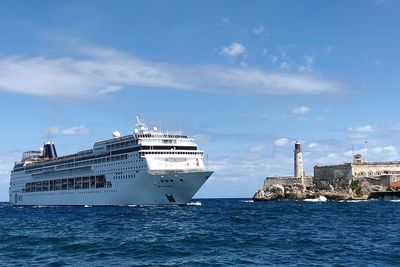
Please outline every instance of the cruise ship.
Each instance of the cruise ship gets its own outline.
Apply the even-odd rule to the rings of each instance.
[[[58,156],[54,143],[48,142],[38,151],[24,151],[21,162],[16,162],[11,173],[9,193],[10,203],[16,205],[108,205],[184,205],[192,201],[194,195],[214,172],[206,169],[203,159],[204,152],[200,150],[194,140],[185,135],[162,133],[155,127],[151,130],[137,117],[137,124],[132,134],[121,136],[119,132],[115,131],[112,139],[96,142],[92,149],[78,152],[70,155]]]

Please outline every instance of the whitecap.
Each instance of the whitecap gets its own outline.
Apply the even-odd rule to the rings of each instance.
[[[84,205],[85,208],[89,208],[93,206],[91,205]]]
[[[392,202],[400,202],[400,199],[396,199],[394,200],[389,200]]]
[[[254,200],[242,200],[239,202],[248,203],[254,203]]]
[[[304,201],[309,202],[326,202],[327,200],[328,199],[324,196],[319,196],[318,198],[310,199],[304,199]]]
[[[200,206],[203,204],[201,202],[197,201],[196,202],[192,202],[186,204],[189,206]]]

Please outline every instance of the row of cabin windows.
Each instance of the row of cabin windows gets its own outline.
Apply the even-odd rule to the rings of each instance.
[[[74,163],[61,165],[57,166],[57,168],[67,168],[80,166],[85,165],[90,165],[108,162],[115,161],[123,160],[127,159],[127,155],[120,155],[118,156],[109,157],[105,158],[102,158],[90,160],[77,162]]]
[[[136,140],[131,140],[129,141],[116,143],[108,145],[107,144],[107,148],[108,150],[118,148],[129,146],[136,145],[138,144],[138,141]]]
[[[137,138],[156,138],[154,137],[161,138],[181,138],[188,139],[188,136],[184,135],[177,135],[165,134],[161,134],[159,133],[155,135],[153,135],[149,133],[150,134],[135,134],[134,136]]]
[[[169,151],[163,152],[165,151],[151,151],[149,152],[139,152],[140,156],[142,156],[150,154],[166,154],[171,155],[171,154],[188,155],[203,155],[203,152],[183,152]]]
[[[51,180],[44,181],[30,182],[25,184],[25,188],[22,189],[22,192],[35,192],[50,191],[65,190],[84,189],[88,189],[103,188],[107,187],[109,188],[113,186],[109,180],[108,182],[104,175],[100,175],[96,176],[63,179]]]
[[[127,155],[118,155],[120,156],[116,156],[104,158],[94,159],[92,160],[80,161],[73,163],[59,165],[55,166],[59,169],[69,168],[82,166],[86,165],[90,165],[108,162],[124,160],[127,159]],[[54,166],[49,168],[43,168],[26,171],[27,174],[29,174],[41,172],[45,170],[54,170]]]
[[[167,144],[176,144],[176,140],[165,139],[167,140],[162,140],[162,143]]]

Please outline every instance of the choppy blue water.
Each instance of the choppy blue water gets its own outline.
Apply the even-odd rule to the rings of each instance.
[[[89,208],[77,207],[13,207],[5,203],[0,203],[0,266],[17,265],[33,266],[38,265],[62,266],[66,265],[97,266],[124,266],[177,265],[214,266],[285,265],[316,266],[325,265],[348,266],[400,266],[400,203],[375,201],[359,202],[335,202],[313,203],[298,201],[281,201],[258,203],[250,203],[243,200],[231,199],[229,200],[200,200],[202,206],[166,207],[93,207]]]

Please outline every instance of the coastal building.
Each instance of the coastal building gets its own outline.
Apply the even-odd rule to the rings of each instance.
[[[313,180],[317,187],[322,187],[330,185],[334,185],[345,188],[349,186],[353,180],[365,179],[372,184],[395,188],[396,187],[400,187],[400,161],[380,162],[363,162],[361,154],[356,154],[353,159],[353,162],[334,165],[322,166],[314,166],[314,178]]]

